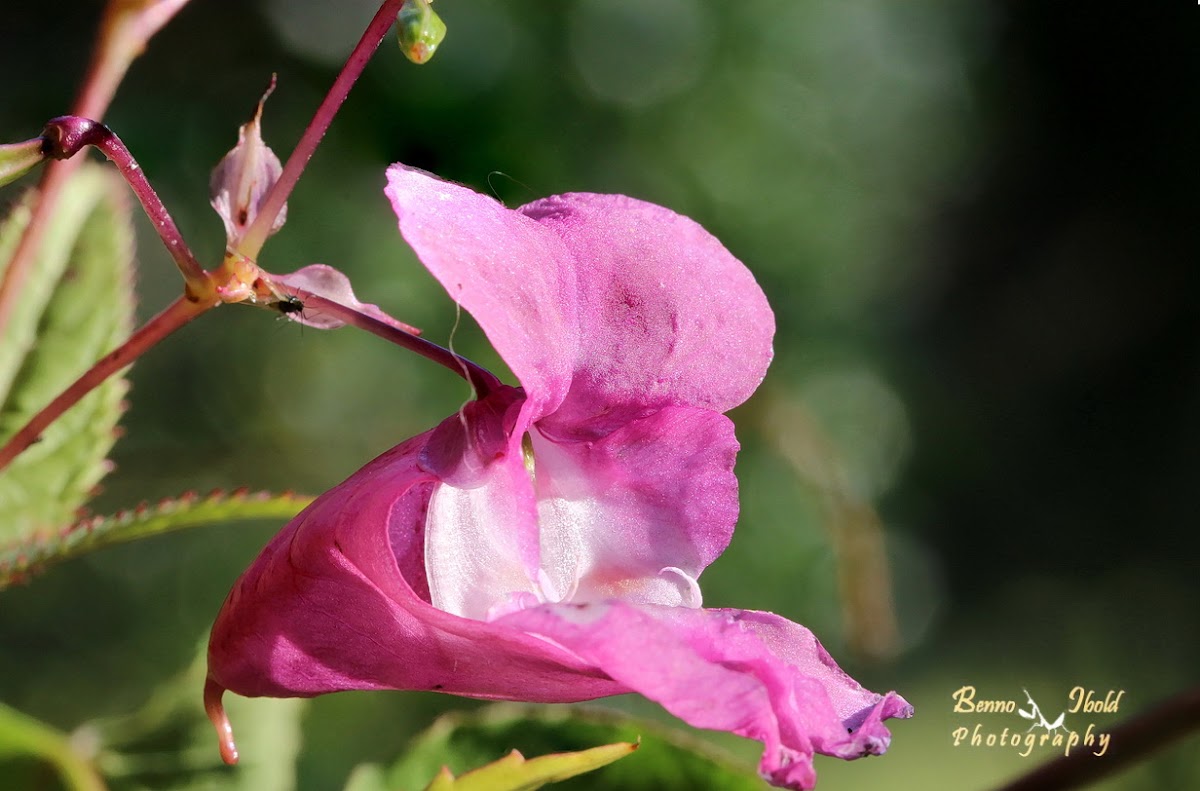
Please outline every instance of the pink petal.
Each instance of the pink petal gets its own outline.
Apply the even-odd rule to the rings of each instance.
[[[583,700],[628,691],[567,651],[538,637],[439,611],[427,602],[423,553],[425,514],[434,480],[416,461],[429,436],[427,432],[384,454],[312,504],[277,535],[235,585],[214,624],[209,647],[209,675],[216,685],[247,696],[307,696],[347,689],[393,689],[438,690],[472,697],[558,702]]]
[[[882,696],[868,691],[839,669],[809,630],[769,613],[729,610],[697,610],[675,607],[635,606],[616,601],[597,604],[548,605],[507,615],[495,622],[546,637],[601,669],[618,682],[651,699],[695,727],[728,731],[760,741],[765,745],[759,773],[772,784],[799,789],[813,788],[816,778],[811,756],[816,752],[848,759],[885,752],[891,737],[882,719],[911,716],[911,705],[894,693]]]
[[[634,602],[700,606],[696,578],[728,546],[738,514],[738,490],[733,468],[738,446],[731,421],[716,412],[688,407],[668,407],[650,416],[630,422],[600,439],[556,442],[532,431],[536,465],[535,479],[540,514],[542,564],[555,589],[575,602],[619,598]]]
[[[562,433],[590,422],[596,434],[626,418],[613,411],[639,415],[669,404],[697,406],[723,412],[743,402],[761,383],[773,354],[774,317],[762,291],[746,267],[699,224],[668,209],[620,195],[570,194],[543,199],[518,209],[558,235],[572,257],[576,278],[580,345],[569,396],[551,420]]]
[[[261,125],[264,103],[275,88],[274,77],[259,102],[254,117],[239,128],[237,145],[225,155],[212,172],[210,178],[210,203],[223,221],[226,229],[228,246],[235,247],[256,216],[271,189],[281,175],[282,167],[280,160],[270,147],[266,146],[261,133]],[[285,203],[272,223],[270,234],[277,232],[286,222],[287,208]]]
[[[398,164],[388,168],[386,192],[399,219],[400,231],[423,263],[453,299],[471,313],[530,396],[536,415],[555,409],[569,387],[572,362],[577,356],[579,326],[576,317],[574,274],[570,257],[558,237],[527,217],[504,207],[501,203],[457,184],[443,181],[424,172]]]
[[[429,505],[425,549],[432,604],[441,610],[474,619],[487,620],[494,608],[524,601],[537,591],[540,570],[537,515],[532,486],[520,455],[514,455],[489,466],[481,485],[468,489],[444,485],[436,487]]]
[[[422,452],[420,465],[440,480],[460,488],[473,488],[484,483],[487,469],[496,461],[513,452],[519,452],[520,435],[524,433],[525,425],[521,421],[521,412],[525,397],[522,390],[506,386],[502,386],[481,400],[468,401],[455,415],[439,424]]]
[[[667,405],[690,405],[723,412],[744,401],[761,381],[772,356],[773,314],[751,273],[700,225],[667,209],[623,196],[573,194],[549,198],[512,211],[490,198],[400,164],[388,169],[388,193],[405,239],[450,295],[473,315],[529,394],[532,420],[545,416],[547,431],[596,436]]]
[[[266,275],[271,283],[285,285],[288,292],[298,296],[302,303],[306,295],[311,294],[323,297],[412,334],[420,334],[420,330],[395,319],[373,304],[360,302],[355,295],[348,277],[333,267],[322,264],[313,264],[284,275]],[[345,325],[341,319],[325,314],[316,306],[287,314],[289,319],[319,329],[333,329]]]
[[[518,606],[530,595],[535,604],[540,568],[539,527],[534,492],[523,455],[522,440],[526,425],[523,391],[505,386],[489,394],[484,400],[469,402],[435,429],[420,456],[420,465],[443,482],[432,491],[425,531],[425,561],[432,603],[440,610],[485,621],[496,606]]]

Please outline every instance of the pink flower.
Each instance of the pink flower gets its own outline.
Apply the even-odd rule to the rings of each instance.
[[[620,196],[576,194],[548,198],[514,210],[462,187],[399,165],[390,168],[388,192],[405,238],[454,299],[473,314],[522,386],[496,386],[433,429],[394,447],[317,500],[278,534],[233,588],[213,628],[209,652],[210,706],[225,688],[245,695],[306,696],[347,689],[425,689],[489,699],[567,703],[636,690],[696,727],[730,731],[764,742],[760,773],[774,785],[811,788],[813,751],[849,759],[885,751],[891,736],[881,720],[912,714],[901,696],[870,693],[841,671],[808,630],[768,612],[700,609],[699,574],[725,550],[739,512],[733,464],[739,446],[724,412],[745,400],[762,380],[772,355],[773,315],[754,277],[718,241],[694,222],[661,207]]]

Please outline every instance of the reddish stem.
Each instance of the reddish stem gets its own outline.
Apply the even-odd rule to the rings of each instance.
[[[0,471],[4,468],[24,450],[38,440],[42,432],[93,389],[109,377],[129,365],[138,357],[170,334],[213,306],[180,297],[140,328],[123,344],[102,358],[39,412],[0,449]]]
[[[49,120],[43,133],[48,155],[56,159],[69,159],[86,146],[95,146],[116,166],[139,200],[143,208],[193,293],[199,295],[207,292],[208,277],[188,247],[170,214],[146,178],[140,166],[120,139],[106,126],[90,119],[74,116],[64,116]]]
[[[256,216],[238,244],[237,252],[254,261],[270,233],[275,220],[351,89],[394,21],[404,0],[385,0],[363,34],[319,107],[258,211]]]
[[[313,307],[346,323],[372,333],[386,340],[435,362],[463,377],[475,390],[478,398],[483,398],[502,385],[501,381],[487,369],[434,343],[351,308],[314,294],[299,291],[295,294],[301,299],[306,307]]]

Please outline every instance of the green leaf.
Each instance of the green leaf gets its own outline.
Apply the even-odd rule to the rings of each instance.
[[[719,788],[729,791],[763,791],[765,785],[750,766],[743,767],[710,744],[690,733],[669,730],[661,726],[597,710],[512,704],[496,704],[468,714],[457,713],[444,716],[414,742],[411,749],[389,770],[385,789],[419,789],[445,767],[454,774],[492,762],[515,749],[526,755],[545,755],[524,763],[527,767],[537,761],[560,757],[547,753],[568,753],[604,745],[629,752],[615,742],[639,743],[638,751],[627,759],[567,780],[560,788],[581,791],[618,788],[627,791],[692,791],[698,788]],[[475,790],[493,786],[452,786],[443,788]],[[436,781],[428,791],[441,791]],[[363,785],[363,791],[374,791],[374,786]],[[471,775],[463,775],[457,782],[461,783]],[[494,786],[507,789],[525,786]],[[500,764],[511,761],[511,757],[501,759]]]
[[[0,336],[0,441],[8,438],[98,359],[122,343],[131,331],[134,304],[132,284],[134,237],[125,187],[111,170],[96,166],[80,168],[65,186],[13,311]],[[0,473],[0,541],[18,539],[39,531],[68,524],[109,468],[105,459],[112,446],[128,383],[115,376],[90,393],[44,432],[42,438]],[[0,228],[0,271],[6,269],[30,216],[31,199],[17,205]]]
[[[445,766],[425,791],[535,791],[547,783],[558,782],[600,768],[628,755],[638,748],[637,743],[620,742],[575,752],[551,754],[527,760],[519,751],[513,750],[506,756],[492,763],[455,778]]]
[[[260,519],[288,520],[312,501],[313,497],[287,492],[276,494],[239,489],[231,492],[214,492],[202,499],[192,492],[152,505],[144,503],[135,508],[112,515],[87,518],[66,529],[38,532],[22,541],[0,547],[0,590],[54,563],[103,547],[185,529]]]

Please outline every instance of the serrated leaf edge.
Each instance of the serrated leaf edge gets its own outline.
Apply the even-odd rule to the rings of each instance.
[[[72,279],[71,272],[84,261],[94,261],[95,247],[81,247],[83,241],[101,232],[115,253],[113,259],[124,263],[105,270],[104,281],[122,301],[95,337],[96,356],[120,345],[131,333],[134,321],[136,266],[136,233],[132,221],[132,201],[119,177],[105,167],[88,164],[73,174],[66,191],[76,194],[67,217],[67,241],[59,256],[50,255],[51,244],[44,239],[36,255],[40,263],[49,255],[54,261],[55,276],[38,287],[44,290],[34,301],[36,313],[26,316],[26,324],[39,327],[55,310],[63,285]],[[127,408],[128,382],[125,369],[93,389],[42,434],[42,441],[24,451],[3,474],[13,474],[19,495],[22,480],[49,466],[58,469],[56,489],[49,501],[64,505],[51,515],[38,512],[29,525],[49,528],[70,518],[72,508],[86,502],[101,490],[101,481],[115,466],[107,456],[122,433],[119,423]],[[0,405],[6,408],[26,397],[12,390],[41,340],[41,329],[26,337],[18,327],[8,326],[15,338],[5,337],[5,343],[12,341],[22,352],[7,369],[0,370]],[[3,221],[4,227],[15,226],[18,238],[30,220],[29,204],[38,190],[28,190]],[[52,393],[42,393],[15,423],[7,423],[0,431],[6,437],[36,412]],[[99,214],[107,212],[113,218],[98,231],[93,224]],[[6,529],[4,542],[30,541],[33,536],[15,535]],[[73,377],[62,378],[59,392]],[[25,493],[36,498],[46,493],[38,491]],[[87,369],[87,362],[82,362],[77,374]],[[66,466],[55,459],[71,459]]]
[[[184,529],[252,519],[290,518],[313,500],[312,496],[286,491],[278,493],[263,490],[255,491],[243,487],[232,490],[213,490],[203,497],[193,491],[152,503],[145,501],[111,515],[87,516],[62,529],[43,531],[0,548],[0,590],[17,583],[25,582],[51,565],[95,549]],[[240,505],[258,506],[248,511],[205,513],[205,509]],[[164,523],[156,528],[155,521]]]

